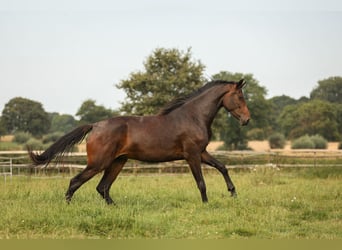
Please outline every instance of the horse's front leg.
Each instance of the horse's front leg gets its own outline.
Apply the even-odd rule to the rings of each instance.
[[[232,197],[236,197],[237,195],[235,187],[230,177],[227,169],[224,164],[219,161],[212,156],[206,151],[203,151],[201,155],[201,161],[206,164],[215,168],[222,174],[225,180],[228,190],[231,194]]]

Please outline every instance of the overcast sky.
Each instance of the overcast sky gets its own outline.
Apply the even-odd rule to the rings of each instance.
[[[342,1],[336,0],[311,1],[289,0],[284,1],[266,0],[262,1],[196,0],[157,0],[83,1],[59,0],[54,1],[24,0],[0,0],[0,112],[9,100],[17,96],[28,98],[42,103],[46,111],[64,113],[75,115],[82,102],[87,99],[94,99],[100,105],[114,109],[119,107],[125,96],[123,92],[114,86],[121,80],[129,78],[130,73],[143,69],[143,63],[156,47],[184,49],[191,47],[194,60],[200,60],[206,67],[205,75],[209,76],[224,71],[252,73],[262,86],[267,88],[269,97],[285,94],[295,98],[308,96],[319,80],[336,75],[342,76]]]

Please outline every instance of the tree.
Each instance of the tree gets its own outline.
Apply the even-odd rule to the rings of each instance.
[[[334,104],[335,106],[336,111],[337,109],[337,115],[336,113],[337,119],[338,129],[339,135],[339,139],[341,142],[342,138],[342,125],[341,127],[342,121],[342,104]]]
[[[322,80],[318,82],[318,86],[314,89],[312,91],[310,95],[311,100],[312,99],[318,99],[323,100],[334,103],[338,103],[342,104],[342,77],[341,77],[335,76],[337,77],[330,77],[326,79]]]
[[[275,112],[276,116],[278,116],[284,108],[285,107],[289,105],[293,105],[297,103],[297,100],[291,97],[284,95],[280,96],[276,96],[269,99],[272,105],[272,107]]]
[[[266,88],[259,85],[258,81],[254,78],[252,74],[234,73],[223,71],[214,75],[212,79],[218,79],[232,81],[238,81],[241,79],[245,79],[247,83],[247,87],[243,90],[246,101],[251,114],[251,120],[248,126],[242,128],[239,124],[233,117],[226,115],[226,111],[222,109],[215,120],[213,127],[213,131],[220,134],[221,138],[229,149],[242,149],[247,146],[247,131],[251,131],[257,129],[263,131],[263,138],[265,138],[270,126],[269,117],[271,106],[269,102],[264,98],[267,93]]]
[[[269,99],[269,101],[271,104],[271,112],[270,117],[271,115],[270,123],[273,131],[280,132],[281,130],[279,125],[277,122],[279,116],[285,107],[289,105],[293,105],[298,103],[299,102],[295,99],[285,95],[281,95],[283,96],[276,96]]]
[[[2,120],[2,117],[0,117],[0,137],[6,134],[7,132],[6,128]]]
[[[61,132],[66,133],[70,131],[77,125],[77,121],[75,119],[72,115],[64,114],[61,115],[57,113],[52,113],[51,115],[50,113],[51,119],[51,123],[50,132]]]
[[[50,126],[50,122],[48,114],[44,109],[41,103],[20,97],[17,97],[10,100],[5,106],[2,112],[2,123],[6,130],[10,133],[14,133],[18,131],[22,131],[31,133],[32,135],[39,136],[45,133],[49,130]]]
[[[174,49],[170,49],[158,48],[148,57],[144,64],[144,71],[132,73],[128,79],[122,81],[116,85],[119,88],[124,90],[127,96],[126,101],[122,103],[121,111],[122,111],[128,114],[143,115],[156,113],[160,108],[173,99],[181,95],[186,95],[192,92],[202,86],[204,82],[203,74],[204,66],[201,62],[192,60],[191,48],[185,52]]]
[[[89,99],[85,101],[84,101],[76,114],[76,115],[80,117],[80,123],[83,124],[95,123],[101,120],[107,119],[115,115],[116,113],[110,109],[106,109],[104,106],[100,105],[96,105],[96,101]]]
[[[313,101],[298,104],[294,105],[290,105],[284,108],[283,112],[280,114],[278,122],[280,125],[285,135],[290,139],[297,138],[306,134],[310,135],[314,135],[318,134],[331,141],[337,140],[339,139],[337,110],[336,108],[337,106],[325,101],[317,100],[311,100]]]

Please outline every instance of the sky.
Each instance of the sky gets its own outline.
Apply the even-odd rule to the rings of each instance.
[[[250,73],[268,90],[267,98],[284,94],[296,98],[309,95],[318,82],[331,76],[342,76],[342,0],[285,0],[240,1],[220,0],[142,0],[138,1],[130,0],[98,0],[94,1],[86,0],[0,0],[0,112],[9,100],[19,96],[40,102],[46,111],[75,115],[84,100],[93,99],[97,104],[116,110],[125,98],[125,93],[114,86],[124,79],[128,79],[131,73],[143,70],[143,64],[156,48],[175,48],[184,51],[191,47],[193,59],[201,61],[206,67],[205,77],[224,71]]]

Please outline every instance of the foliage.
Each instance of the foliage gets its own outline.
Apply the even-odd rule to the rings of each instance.
[[[342,125],[341,127],[342,121],[342,104],[336,104],[334,105],[337,112],[336,115],[336,121],[339,126],[338,127],[339,139],[342,140]]]
[[[224,149],[227,150],[244,150],[248,149],[248,144],[246,132],[247,131],[247,127],[242,127],[232,116],[228,115],[226,119],[225,127],[224,129],[220,131],[220,137],[224,142]]]
[[[305,134],[312,135],[319,134],[329,140],[333,141],[339,139],[338,125],[337,120],[337,114],[336,105],[324,101],[318,100],[312,100],[312,101],[295,105],[290,105],[285,107],[283,111],[278,118],[278,122],[280,125],[284,134],[290,138],[296,138],[301,136]]]
[[[327,147],[327,142],[322,136],[318,135],[310,136],[306,135],[299,138],[298,138],[292,142],[292,149],[326,149]]]
[[[7,130],[1,116],[0,117],[0,139],[1,137],[1,136],[6,135],[7,131]]]
[[[136,72],[131,74],[128,79],[122,81],[116,85],[119,89],[123,89],[127,96],[126,101],[122,103],[121,111],[130,114],[141,115],[154,114],[167,103],[173,99],[182,95],[186,95],[192,92],[202,86],[204,82],[203,75],[204,65],[199,61],[194,61],[192,58],[191,49],[189,49],[185,52],[174,49],[168,49],[158,48],[148,57],[144,64],[144,71]]]
[[[328,145],[328,144],[327,140],[320,135],[314,135],[310,137],[313,142],[315,145],[315,149],[326,149]]]
[[[292,142],[291,147],[293,149],[313,149],[315,148],[315,144],[314,143],[308,135],[306,135],[301,137],[297,139],[296,139]]]
[[[73,116],[72,115],[64,114],[61,115],[57,113],[52,113],[51,115],[50,113],[51,119],[51,123],[50,132],[58,132],[67,133],[69,132],[77,126],[77,122]]]
[[[116,113],[110,109],[106,109],[104,106],[100,105],[96,105],[96,102],[93,100],[87,99],[89,100],[84,101],[76,114],[76,115],[80,117],[80,124],[89,124],[93,123],[113,117]]]
[[[297,103],[297,99],[296,101],[294,98],[284,95],[280,96],[275,96],[271,98],[270,97],[271,104],[272,102],[272,107],[276,114],[280,114],[284,107],[289,105],[293,105]]]
[[[35,138],[33,138],[29,139],[26,143],[27,144],[23,146],[23,150],[26,150],[27,146],[28,147],[33,150],[41,150],[45,149],[45,147],[41,140],[39,140]]]
[[[5,106],[3,110],[1,119],[8,133],[14,133],[18,131],[22,131],[31,133],[32,135],[39,136],[45,133],[49,130],[50,126],[50,122],[48,114],[43,108],[41,103],[20,97],[17,97],[10,100]]]
[[[265,136],[265,132],[264,129],[260,128],[254,128],[252,129],[247,131],[247,136],[248,140],[257,140],[261,141],[264,140]]]
[[[283,134],[279,133],[275,133],[271,135],[268,140],[271,149],[282,149],[284,148],[286,143],[285,136]]]
[[[58,139],[64,135],[64,133],[62,132],[57,132],[59,131],[51,133],[50,133],[43,136],[42,141],[45,144],[53,143],[57,141]]]
[[[271,126],[273,131],[275,131],[280,132],[279,125],[277,121],[277,120],[279,116],[282,112],[285,107],[291,105],[295,105],[300,101],[295,100],[295,99],[285,95],[281,95],[283,96],[276,96],[269,99],[270,104],[272,108],[271,109],[270,118],[269,116]]]
[[[336,77],[330,77],[326,79],[322,80],[318,82],[318,86],[314,89],[312,91],[310,95],[311,100],[312,99],[318,99],[326,101],[333,103],[338,103],[342,104],[342,77],[334,76]]]
[[[13,141],[19,144],[23,144],[27,142],[31,137],[32,139],[32,135],[30,133],[21,131],[19,131],[14,134],[14,136]]]
[[[113,195],[116,199],[117,206],[107,206],[95,190],[99,178],[94,178],[77,192],[71,204],[67,205],[64,200],[64,191],[68,184],[68,178],[34,178],[14,176],[11,182],[0,182],[0,198],[1,202],[0,219],[0,238],[21,239],[188,239],[342,239],[341,218],[342,196],[342,178],[340,168],[325,167],[318,169],[286,169],[258,168],[254,171],[231,171],[231,175],[238,187],[238,200],[229,197],[221,176],[215,173],[205,175],[208,190],[209,204],[202,204],[194,182],[190,175],[176,175],[121,176],[113,187]]]

